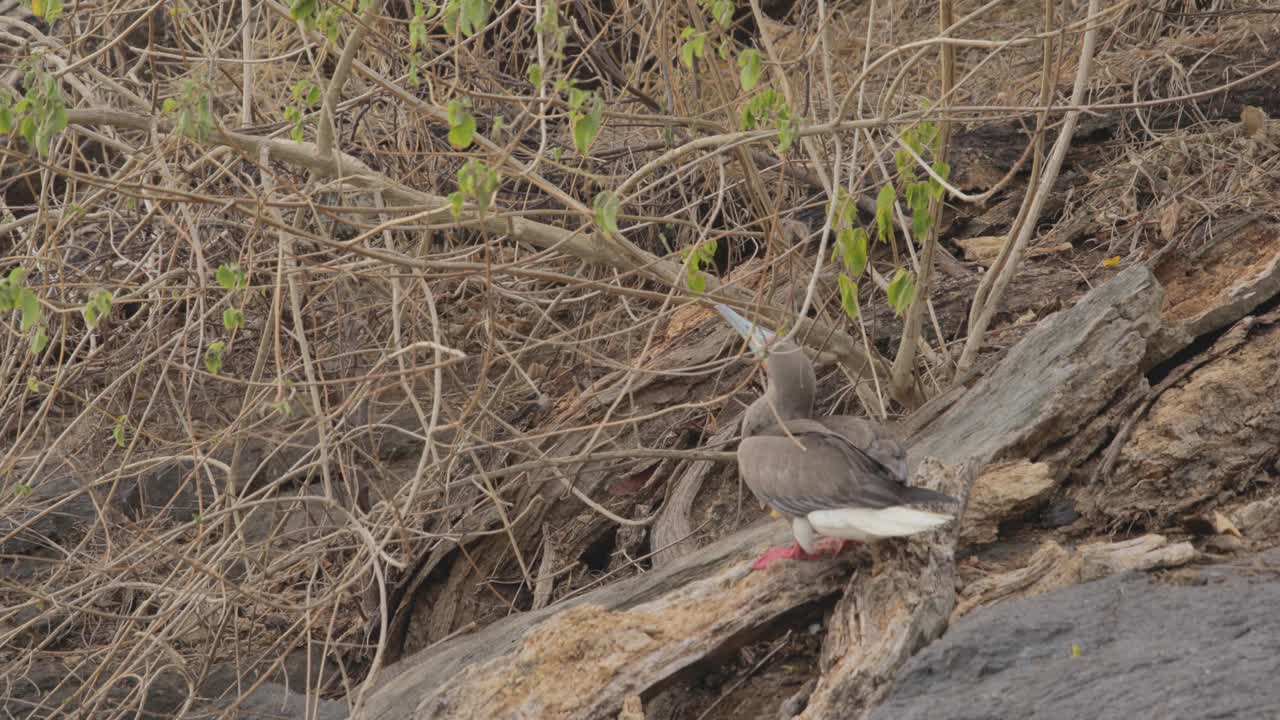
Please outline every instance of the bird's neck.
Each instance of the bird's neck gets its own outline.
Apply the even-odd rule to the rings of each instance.
[[[769,428],[790,420],[809,418],[812,414],[812,399],[790,395],[779,396],[770,389],[763,394],[749,406],[743,418],[743,436],[747,437],[758,434]]]

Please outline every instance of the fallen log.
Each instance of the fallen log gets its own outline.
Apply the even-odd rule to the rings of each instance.
[[[686,670],[751,641],[790,612],[846,590],[834,612],[823,652],[822,673],[804,717],[860,717],[891,690],[894,673],[914,652],[943,632],[955,604],[954,553],[961,520],[924,539],[881,544],[870,568],[864,552],[807,563],[786,563],[763,572],[747,573],[745,563],[765,545],[789,542],[789,528],[779,522],[749,528],[649,573],[535,611],[506,618],[475,633],[439,643],[380,673],[356,718],[614,718],[633,696],[647,697]],[[1072,307],[1043,321],[989,374],[926,425],[909,450],[913,481],[963,497],[983,464],[1013,457],[1033,459],[1054,450],[1141,376],[1148,342],[1159,327],[1162,290],[1149,270],[1137,266],[1123,272]]]

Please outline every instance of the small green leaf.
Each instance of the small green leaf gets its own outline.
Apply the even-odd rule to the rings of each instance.
[[[846,267],[852,278],[859,278],[864,271],[868,258],[868,234],[861,228],[855,228],[849,231],[848,247],[849,249],[846,255]]]
[[[895,153],[895,164],[900,176],[905,179],[910,179],[915,177],[914,168],[914,159],[905,148],[899,148]]]
[[[1076,658],[1082,657],[1083,651],[1081,646],[1073,642],[1070,647],[1071,657]]]
[[[925,122],[920,125],[918,130],[917,139],[918,144],[913,148],[919,153],[924,148],[928,148],[932,155],[938,153],[941,138],[937,125],[932,122]]]
[[[331,5],[320,14],[317,23],[317,27],[327,39],[331,45],[337,45],[340,26],[340,22],[342,15],[342,8],[337,5]]]
[[[117,445],[122,448],[126,447],[126,437],[125,416],[119,416],[112,430],[112,435]]]
[[[12,107],[2,98],[0,98],[0,134],[9,134],[13,128],[13,114]]]
[[[244,325],[244,316],[242,311],[236,308],[228,307],[223,311],[223,320],[224,328],[229,331],[233,331],[240,328]]]
[[[527,78],[532,86],[538,87],[541,86],[543,79],[543,70],[541,65],[537,63],[532,63],[527,70]]]
[[[743,90],[749,92],[757,86],[763,72],[761,55],[757,49],[746,49],[738,57],[740,81]]]
[[[14,486],[14,493],[16,497],[23,498],[29,497],[32,493],[33,489],[31,485],[23,483],[19,483]]]
[[[879,192],[876,203],[876,221],[879,240],[886,243],[893,235],[893,210],[896,198],[896,192],[892,186],[887,184]]]
[[[581,155],[587,156],[590,148],[599,134],[603,123],[604,104],[600,98],[593,94],[589,103],[589,109],[585,114],[580,112],[570,114],[577,116],[573,118],[573,134],[575,146]]]
[[[931,176],[929,179],[929,186],[930,192],[934,199],[940,199],[944,196],[945,189],[944,185],[936,180]],[[944,180],[949,179],[950,168],[949,164],[943,161],[937,161],[932,164],[932,170],[940,177]]]
[[[699,271],[692,271],[687,276],[687,284],[690,289],[697,293],[701,293],[705,292],[706,286],[706,279],[704,274]]]
[[[859,307],[857,298],[858,288],[856,283],[845,273],[841,273],[838,277],[838,282],[841,299],[841,306],[848,317],[852,320],[857,320],[859,313]]]
[[[216,341],[211,343],[206,350],[204,358],[204,363],[207,370],[212,374],[217,375],[223,367],[223,359],[225,348],[225,342],[221,341]]]
[[[48,344],[48,338],[43,323],[37,327],[31,339],[29,349],[32,354],[38,354],[44,351]]]
[[[713,18],[722,29],[728,29],[732,22],[734,10],[734,4],[733,0],[712,0],[710,7],[711,13]]]
[[[40,385],[38,380],[33,376],[29,376],[27,380],[27,388],[29,392],[34,394],[40,392]]]
[[[21,313],[20,330],[25,333],[37,324],[40,318],[40,308],[38,297],[30,289],[22,288],[18,294],[18,308]]]
[[[702,59],[705,55],[706,33],[698,31],[691,27],[686,27],[682,30],[680,38],[684,41],[681,47],[681,61],[688,68],[692,70],[695,58]]]
[[[57,21],[63,13],[64,9],[64,0],[46,0],[46,9],[44,17],[45,22],[51,25]]]
[[[310,20],[314,17],[317,7],[317,0],[292,0],[290,7],[290,15],[291,19],[304,22]]]
[[[465,200],[465,195],[460,191],[455,191],[446,196],[450,204],[452,217],[455,221],[460,220]]]
[[[82,309],[82,314],[88,327],[92,330],[97,327],[103,318],[110,314],[112,306],[112,294],[105,290],[100,290],[93,294]]]
[[[909,208],[914,210],[921,209],[927,209],[929,204],[929,188],[927,182],[911,182],[906,189],[906,202]]]
[[[232,263],[220,265],[216,272],[215,277],[217,283],[225,290],[242,289],[247,287],[247,276],[238,264]]]
[[[887,290],[888,302],[897,315],[902,315],[910,306],[914,300],[915,291],[913,275],[903,268],[899,268],[890,282]]]
[[[620,201],[615,193],[608,191],[597,193],[594,199],[594,207],[596,223],[607,238],[619,233],[619,228],[617,222],[617,216],[620,209]]]
[[[928,233],[932,225],[932,219],[931,215],[927,209],[912,208],[912,234],[917,244],[923,244]]]
[[[477,125],[474,117],[467,108],[468,103],[462,100],[455,99],[448,104],[447,115],[450,126],[448,137],[450,143],[453,148],[461,150],[470,147],[473,142]]]

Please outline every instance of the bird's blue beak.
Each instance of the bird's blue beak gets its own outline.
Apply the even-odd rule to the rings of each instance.
[[[758,357],[764,358],[768,347],[776,338],[775,334],[748,320],[730,308],[722,304],[715,304],[716,309],[721,315],[741,336],[747,340],[749,346]]]

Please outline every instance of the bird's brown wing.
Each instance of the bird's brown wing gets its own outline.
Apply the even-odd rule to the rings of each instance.
[[[886,468],[895,477],[905,484],[908,477],[908,467],[905,449],[894,434],[882,425],[866,419],[847,415],[834,415],[815,419],[820,424],[844,438],[856,448]]]
[[[740,473],[757,497],[780,511],[793,516],[802,516],[814,511],[844,508],[862,508],[877,509],[902,505],[914,502],[949,501],[950,497],[921,488],[911,488],[905,484],[905,458],[901,465],[901,472],[889,467],[855,445],[853,441],[817,420],[789,420],[743,440],[738,451]],[[893,451],[880,448],[892,458]]]

